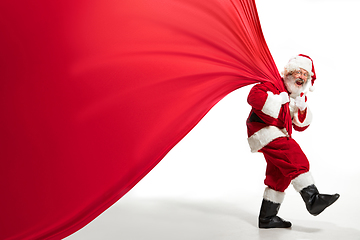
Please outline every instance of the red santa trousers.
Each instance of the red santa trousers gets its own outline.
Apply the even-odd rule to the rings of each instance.
[[[296,141],[294,139],[285,137],[281,137],[274,140],[261,149],[260,152],[262,152],[267,162],[266,177],[264,183],[269,187],[274,190],[282,192],[289,186],[292,180],[301,174],[309,171],[309,162],[307,158]]]

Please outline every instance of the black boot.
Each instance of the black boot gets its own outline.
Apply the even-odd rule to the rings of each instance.
[[[302,189],[300,193],[306,205],[306,207],[309,213],[315,216],[319,214],[329,206],[335,202],[340,196],[339,194],[330,195],[324,194],[320,194],[318,190],[315,185],[311,185]]]
[[[290,222],[286,221],[281,218],[277,216],[276,216],[278,212],[280,207],[280,203],[274,203],[270,201],[263,199],[259,217],[259,228],[287,228],[291,227],[292,224]]]

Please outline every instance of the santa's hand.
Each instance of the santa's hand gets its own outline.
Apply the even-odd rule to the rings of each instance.
[[[273,92],[269,91],[267,93],[268,95],[266,100],[263,106],[262,111],[264,113],[274,118],[278,118],[280,111],[283,105],[284,104],[290,101],[290,100],[289,96],[287,92],[283,92],[279,94],[274,94]]]
[[[289,96],[287,92],[281,92],[279,95],[280,100],[282,104],[288,103],[290,100]]]
[[[296,97],[295,101],[295,105],[301,110],[299,111],[304,111],[307,107],[307,102],[306,104],[307,99],[305,95],[302,92],[301,95],[297,97]]]

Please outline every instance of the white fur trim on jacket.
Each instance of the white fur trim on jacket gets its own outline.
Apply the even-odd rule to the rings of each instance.
[[[268,115],[274,118],[278,118],[281,109],[282,103],[283,105],[282,100],[280,95],[275,95],[270,91],[267,92],[268,95],[264,105],[261,111],[267,115]]]
[[[311,111],[310,110],[308,106],[306,112],[306,117],[304,121],[302,122],[299,121],[298,112],[299,111],[296,111],[294,112],[293,121],[294,124],[299,127],[305,127],[311,124],[313,116]]]
[[[272,202],[275,203],[281,204],[283,201],[285,196],[285,192],[280,192],[272,189],[268,187],[266,187],[264,193],[263,197],[264,199]]]
[[[299,192],[303,189],[313,184],[315,184],[314,180],[310,172],[307,172],[300,175],[294,179],[293,178],[292,182],[291,182],[296,191]]]
[[[277,127],[273,126],[267,126],[254,133],[253,135],[248,138],[248,142],[251,149],[252,154],[253,153],[258,151],[265,146],[275,139],[281,137],[288,137],[288,133],[287,133],[286,129],[282,129],[282,130]]]

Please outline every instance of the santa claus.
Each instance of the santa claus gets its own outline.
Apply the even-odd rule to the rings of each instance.
[[[262,204],[259,217],[259,228],[284,228],[291,227],[291,223],[277,216],[280,206],[283,201],[285,193],[284,192],[291,183],[300,194],[306,205],[307,210],[313,215],[318,215],[326,208],[332,204],[339,198],[339,194],[330,195],[324,194],[320,194],[315,185],[311,174],[309,171],[309,161],[295,140],[291,138],[291,134],[286,126],[286,119],[291,117],[293,128],[298,131],[304,131],[310,125],[312,118],[312,114],[308,106],[306,94],[308,90],[313,91],[313,85],[316,78],[313,62],[311,58],[301,54],[290,59],[283,72],[283,82],[287,92],[281,92],[271,83],[263,83],[255,85],[251,90],[248,97],[248,103],[253,107],[247,120],[248,136],[248,142],[252,152],[259,152],[263,153],[267,163],[265,183],[266,187],[264,192]]]

